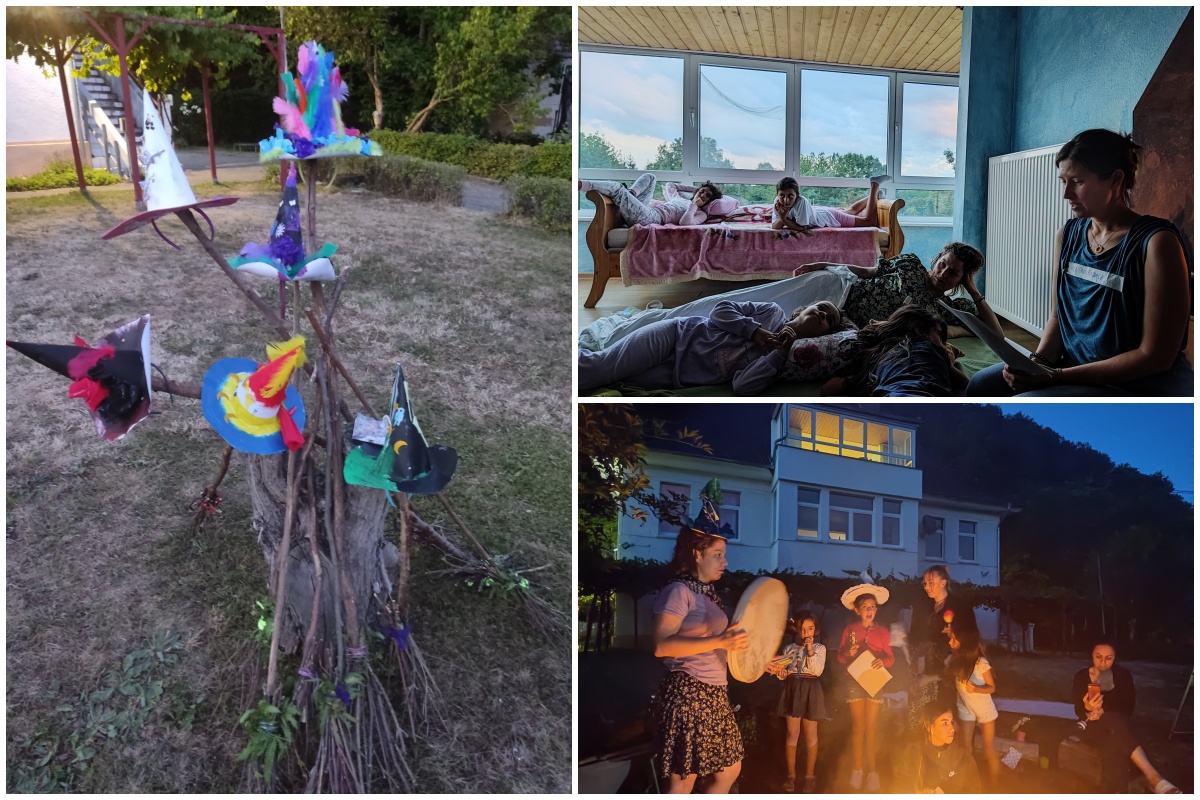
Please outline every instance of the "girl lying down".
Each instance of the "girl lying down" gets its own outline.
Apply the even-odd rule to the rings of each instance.
[[[724,198],[722,190],[708,180],[699,186],[672,182],[665,184],[663,193],[665,201],[652,200],[656,184],[655,176],[646,172],[627,189],[618,181],[578,181],[578,189],[585,192],[593,189],[612,200],[630,226],[660,224],[695,225],[703,224],[711,217],[720,218],[734,210],[738,204],[736,198]]]
[[[709,316],[689,316],[662,320],[635,331],[602,352],[580,350],[578,354],[579,391],[584,393],[622,380],[650,389],[674,389],[734,382],[736,391],[744,371],[769,357],[771,364],[778,363],[764,387],[777,377],[785,364],[781,353],[789,352],[794,341],[824,336],[841,324],[841,315],[835,303],[823,301],[798,309],[790,315],[775,303],[724,301],[717,304]]]

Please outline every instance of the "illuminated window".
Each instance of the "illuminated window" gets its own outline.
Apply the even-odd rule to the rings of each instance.
[[[787,436],[789,445],[800,449],[912,468],[916,465],[913,456],[913,431],[876,422],[869,422],[838,414],[801,407],[789,406]]]
[[[974,562],[977,560],[976,555],[976,523],[972,521],[959,520],[959,561]]]
[[[680,501],[677,510],[681,515],[687,515],[690,505],[690,485],[661,482],[660,487],[660,495],[669,500],[674,499]],[[677,535],[679,531],[679,525],[660,518],[659,525],[659,535]]]
[[[899,546],[901,542],[900,534],[901,526],[901,511],[902,505],[900,501],[884,499],[882,506],[882,517],[881,544],[888,546]]]
[[[797,492],[798,504],[798,513],[797,536],[801,538],[810,538],[814,539],[819,537],[818,525],[819,519],[820,494],[818,490],[798,486]]]

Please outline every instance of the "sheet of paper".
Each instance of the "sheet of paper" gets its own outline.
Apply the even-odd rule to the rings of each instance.
[[[1051,370],[1030,360],[1026,352],[1015,343],[997,334],[976,316],[959,310],[939,300],[938,303],[954,314],[966,327],[982,340],[1013,370],[1031,374],[1048,374]]]
[[[872,698],[888,683],[892,677],[891,673],[885,668],[873,669],[871,665],[877,657],[865,648],[860,654],[848,667],[847,671]]]

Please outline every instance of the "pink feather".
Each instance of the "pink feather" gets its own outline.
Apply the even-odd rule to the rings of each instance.
[[[272,105],[274,112],[283,118],[283,127],[287,132],[304,139],[311,138],[309,130],[299,109],[288,103],[283,98],[275,97]]]
[[[335,102],[344,102],[348,96],[348,86],[343,82],[340,72],[340,68],[335,67],[332,71],[331,76],[331,94]]]
[[[300,75],[307,74],[310,55],[308,47],[315,46],[315,42],[305,42],[298,50],[297,57],[297,70]]]

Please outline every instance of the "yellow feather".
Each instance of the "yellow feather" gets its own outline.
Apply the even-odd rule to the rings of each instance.
[[[287,341],[282,343],[268,343],[266,350],[269,362],[298,347],[300,348],[297,361],[294,367],[298,368],[305,363],[303,348],[305,344],[305,340],[303,335],[298,335]]]

